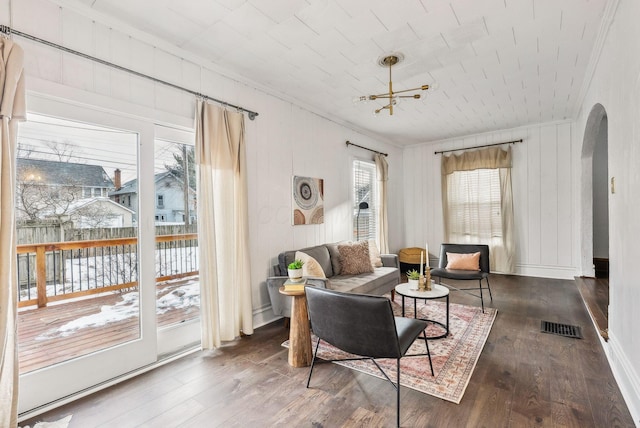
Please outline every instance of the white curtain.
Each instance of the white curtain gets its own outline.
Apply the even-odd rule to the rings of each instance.
[[[249,247],[248,242],[248,208],[244,130],[244,114],[231,111],[198,100],[196,119],[196,161],[199,167],[198,180],[198,216],[200,263],[202,343],[204,349],[219,347],[222,341],[232,340],[242,334],[253,334]]]
[[[442,156],[442,191],[445,238],[448,242],[461,244],[470,243],[489,244],[491,269],[502,273],[514,273],[514,224],[511,179],[512,156],[510,147],[505,150],[494,147],[482,150],[467,151],[459,155]]]
[[[379,241],[379,248],[381,253],[385,254],[389,254],[388,237],[388,215],[387,217],[388,206],[387,197],[388,193],[387,189],[388,173],[388,164],[384,155],[376,153],[374,157],[376,166],[378,185],[378,200],[380,205],[378,210],[379,216],[377,224],[377,234]]]
[[[17,290],[16,257],[15,200],[15,170],[16,142],[18,122],[26,119],[26,110],[23,71],[23,50],[9,39],[0,38],[0,118],[1,122],[0,135],[0,255],[0,339],[1,343],[0,380],[0,427],[17,427],[18,379],[17,339],[16,328]]]

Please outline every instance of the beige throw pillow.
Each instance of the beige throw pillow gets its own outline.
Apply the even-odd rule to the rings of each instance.
[[[340,253],[342,268],[341,275],[352,275],[364,273],[369,273],[374,271],[369,254],[369,245],[367,241],[363,241],[348,245],[339,245],[338,248]]]
[[[369,242],[369,252],[371,263],[374,268],[377,267],[382,267],[383,265],[381,258],[380,251],[379,251],[376,243],[375,240],[371,239],[367,242]]]
[[[466,254],[456,253],[451,253],[447,252],[447,264],[446,268],[454,270],[471,270],[476,271],[480,270],[479,265],[480,252]]]
[[[294,258],[303,261],[302,272],[303,277],[309,277],[326,278],[324,271],[319,263],[316,259],[301,251],[296,251]]]

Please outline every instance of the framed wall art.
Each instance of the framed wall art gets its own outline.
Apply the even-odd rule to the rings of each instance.
[[[298,176],[293,176],[292,181],[292,221],[293,225],[323,224],[324,220],[324,198],[323,179]]]

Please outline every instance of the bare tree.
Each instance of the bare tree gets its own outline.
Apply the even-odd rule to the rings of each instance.
[[[23,143],[18,143],[17,148],[17,158],[30,158],[34,151],[35,151],[35,147],[31,145]]]
[[[19,216],[32,220],[41,220],[47,218],[57,218],[59,223],[63,223],[62,219],[67,216],[71,204],[78,198],[79,190],[76,186],[46,185],[34,180],[18,180],[17,195],[18,201],[17,208]]]
[[[87,205],[76,210],[72,213],[70,217],[77,227],[80,225],[83,227],[94,228],[111,227],[111,218],[102,206],[98,203],[97,203]]]
[[[98,204],[94,204],[74,210],[75,202],[82,198],[82,187],[74,183],[66,185],[47,185],[35,180],[19,179],[17,189],[17,205],[18,217],[33,221],[54,220],[58,224],[62,225],[72,222],[80,222],[93,228],[109,226],[109,219],[108,212],[101,208]]]
[[[58,142],[53,141],[45,143],[46,145],[59,162],[69,162],[76,154],[78,150],[78,146],[68,141]]]

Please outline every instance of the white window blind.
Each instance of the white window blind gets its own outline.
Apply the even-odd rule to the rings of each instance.
[[[376,168],[375,163],[359,160],[353,160],[353,239],[360,240],[376,239],[378,215],[377,210],[378,205],[377,196],[377,189]],[[367,202],[369,209],[358,209],[360,202]]]
[[[449,238],[452,242],[463,243],[473,243],[490,241],[494,244],[502,243],[502,226],[500,180],[499,169],[477,169],[469,171],[457,171],[447,176],[447,193],[449,216]]]

